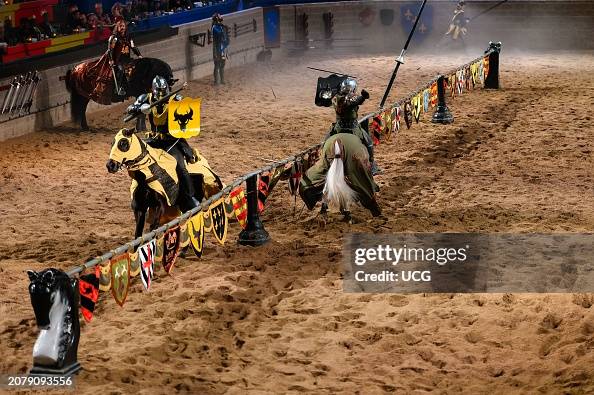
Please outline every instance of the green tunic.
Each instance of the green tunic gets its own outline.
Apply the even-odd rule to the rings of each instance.
[[[373,178],[367,149],[356,135],[349,133],[338,133],[328,138],[324,144],[321,157],[312,167],[307,170],[300,182],[299,189],[300,195],[310,210],[314,208],[316,203],[322,199],[326,176],[334,157],[334,142],[339,142],[345,167],[345,178],[347,183],[358,195],[359,202],[375,216],[381,213],[374,194],[379,189]]]

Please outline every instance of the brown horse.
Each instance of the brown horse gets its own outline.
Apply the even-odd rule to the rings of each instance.
[[[74,69],[67,72],[65,79],[67,87],[71,94],[71,110],[73,120],[84,130],[89,130],[86,118],[86,109],[90,100],[106,105],[123,101],[130,97],[136,97],[150,91],[154,77],[158,75],[166,79],[171,87],[177,81],[173,76],[172,68],[164,61],[154,58],[142,58],[134,59],[124,67],[128,81],[126,96],[119,96],[115,94],[113,74],[108,64],[106,68],[103,57],[95,61],[78,64]]]

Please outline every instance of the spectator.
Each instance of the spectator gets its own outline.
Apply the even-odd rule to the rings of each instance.
[[[100,26],[109,25],[113,24],[109,15],[103,12],[103,6],[101,2],[97,2],[95,5],[95,13],[97,17],[99,23],[97,24]]]
[[[47,38],[53,38],[57,36],[56,30],[54,28],[49,21],[49,17],[47,12],[45,10],[42,14],[43,19],[42,22],[39,27],[42,34]]]
[[[123,9],[122,5],[118,2],[117,2],[113,4],[111,11],[112,16],[115,21],[118,17],[122,17],[123,19]]]
[[[17,45],[18,41],[19,43],[18,33],[16,29],[12,26],[12,19],[10,18],[6,18],[4,22],[4,38],[6,42],[9,46],[12,46]]]

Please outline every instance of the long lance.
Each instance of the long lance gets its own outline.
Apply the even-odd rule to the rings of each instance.
[[[476,15],[469,19],[468,21],[471,21],[486,13],[499,6],[505,3],[510,0],[503,0],[499,2],[490,7]]]
[[[384,105],[387,99],[395,79],[400,65],[404,63],[404,56],[408,48],[410,42],[413,36],[415,31],[421,15],[426,4],[427,0],[423,0],[423,2],[417,15],[413,26],[410,32],[406,42],[399,56],[396,60],[396,65],[389,82],[380,104],[379,106],[380,110]]]
[[[187,83],[184,83],[180,88],[175,91],[174,91],[160,99],[151,104],[150,103],[149,109],[164,103],[166,102],[172,97],[187,87]],[[124,119],[124,122],[128,122],[134,119],[142,114],[143,113],[139,111],[139,112],[132,114],[127,115]]]
[[[331,71],[317,68],[309,67],[309,66],[306,68],[313,70],[325,72],[332,74],[340,75],[356,79],[358,77],[350,75],[338,72]]]
[[[17,81],[17,77],[14,77],[11,83],[10,82],[10,87],[8,92],[4,99],[2,110],[1,114],[5,113],[12,98],[12,95]]]

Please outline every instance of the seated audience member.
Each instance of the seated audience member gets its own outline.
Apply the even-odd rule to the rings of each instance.
[[[87,24],[86,26],[87,30],[94,30],[98,28],[99,28],[99,22],[97,17],[95,13],[91,13],[87,15]]]
[[[122,5],[118,2],[117,2],[113,4],[111,11],[112,17],[114,20],[118,18],[118,17],[122,17],[123,19],[123,9]]]
[[[111,25],[112,23],[111,19],[109,15],[103,12],[103,6],[101,2],[97,2],[95,5],[95,13],[97,17],[99,23],[97,24],[100,26],[107,25]]]
[[[49,16],[48,14],[45,10],[42,14],[42,19],[43,17],[41,24],[40,23],[39,28],[42,34],[47,38],[52,38],[57,36],[57,35],[56,31],[52,25],[49,21]]]
[[[18,35],[18,30],[13,27],[11,18],[6,18],[4,21],[4,38],[6,42],[9,46],[13,46],[18,44],[19,40]]]

